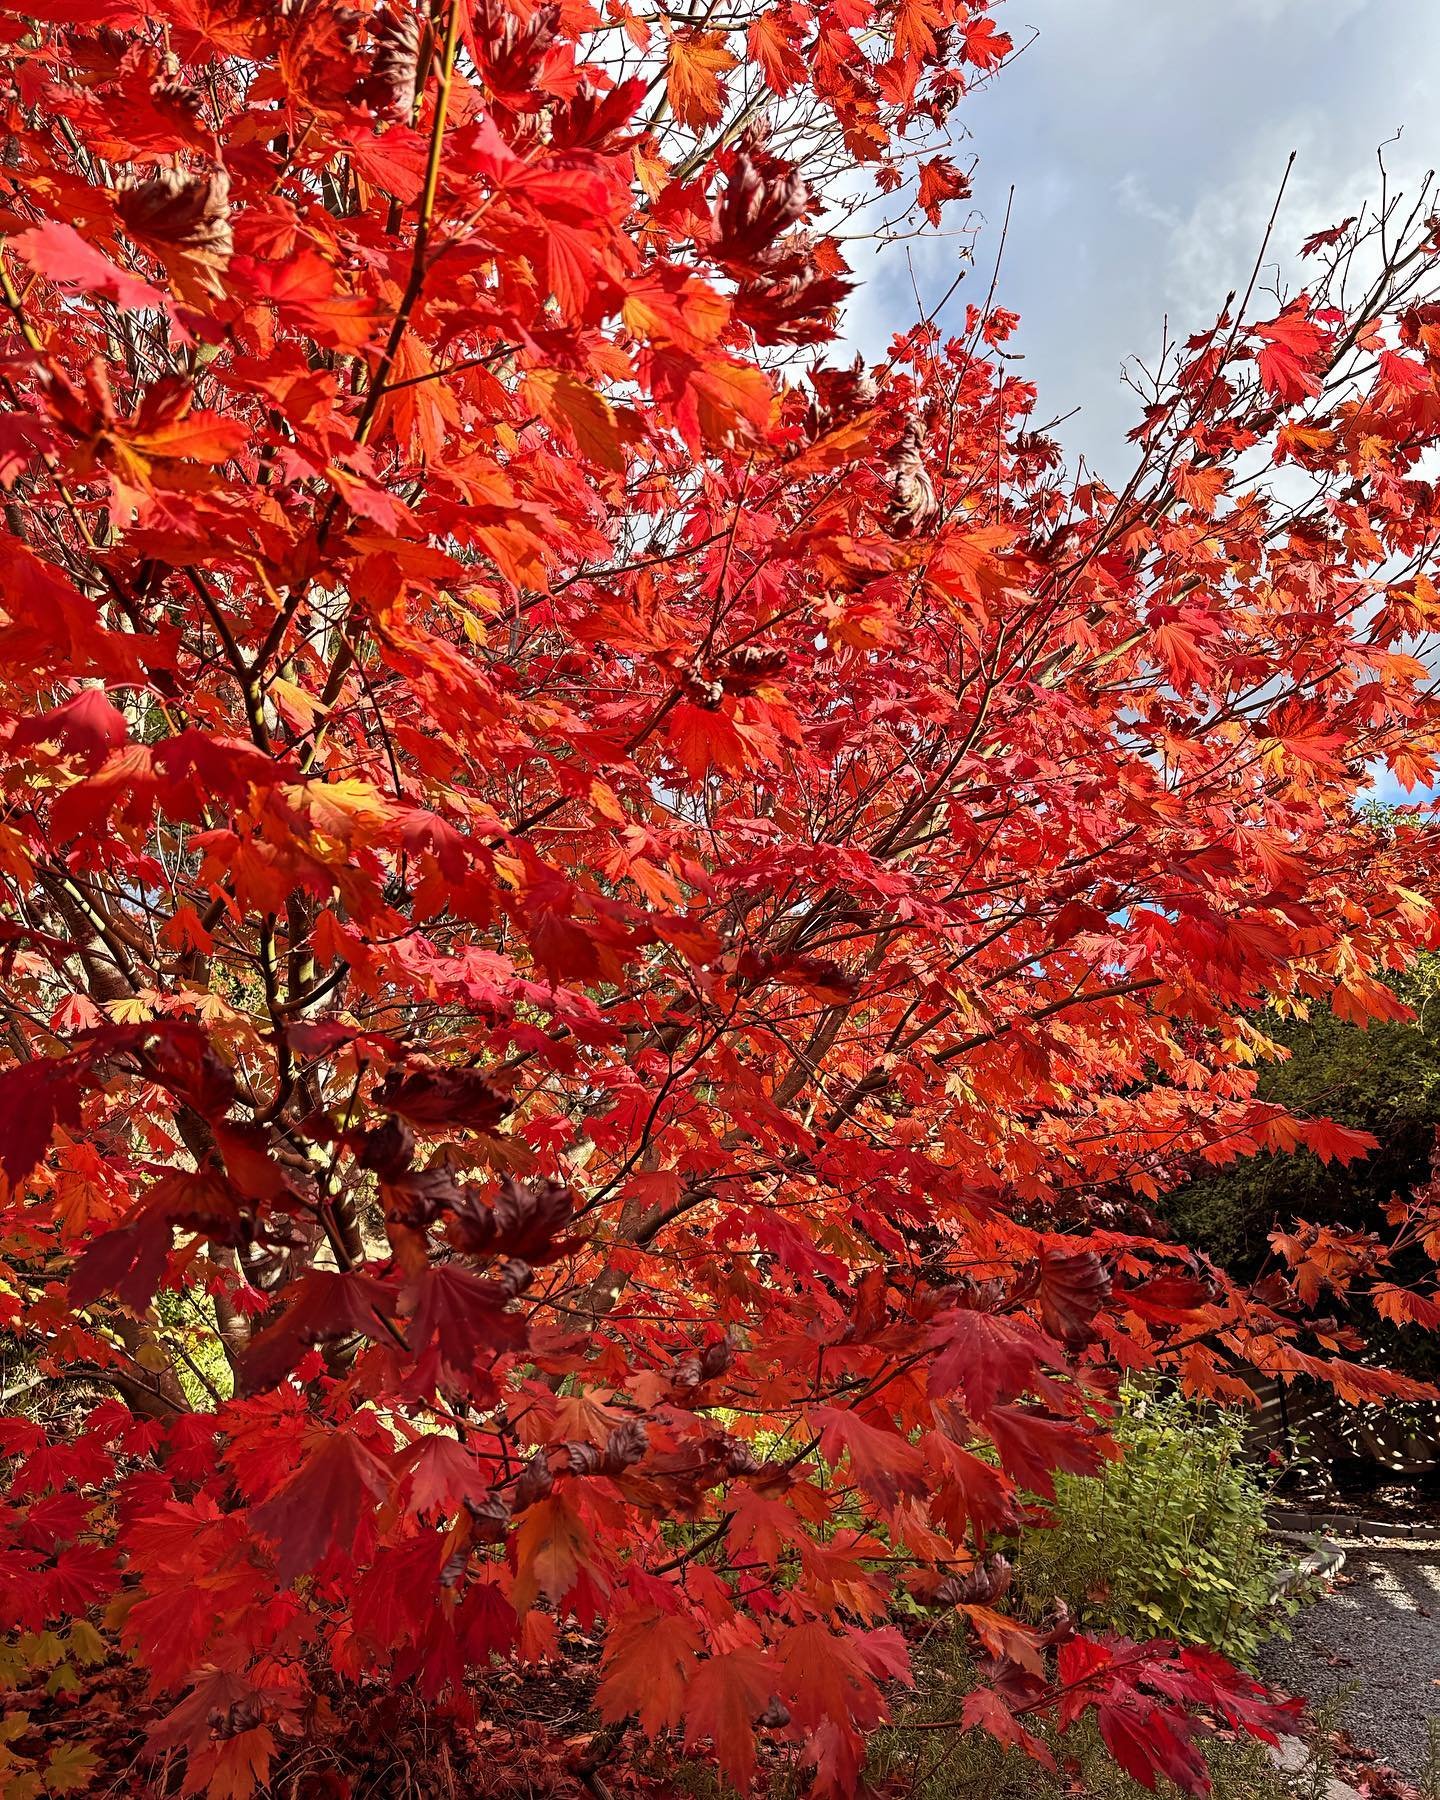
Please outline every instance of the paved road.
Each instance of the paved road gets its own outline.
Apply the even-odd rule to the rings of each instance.
[[[1371,1750],[1412,1782],[1427,1774],[1430,1755],[1440,1756],[1440,1551],[1347,1549],[1345,1567],[1332,1593],[1295,1616],[1292,1641],[1271,1646],[1263,1657],[1263,1671],[1271,1686],[1306,1695],[1316,1703],[1349,1688],[1340,1719],[1357,1745]]]

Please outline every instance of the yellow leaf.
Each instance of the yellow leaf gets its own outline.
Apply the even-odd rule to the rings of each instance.
[[[121,998],[108,1003],[104,1009],[112,1021],[118,1024],[135,1024],[148,1022],[153,1016],[153,1009],[145,999],[138,996]]]
[[[44,1771],[45,1786],[51,1794],[64,1794],[78,1792],[89,1786],[91,1777],[98,1766],[98,1759],[89,1745],[84,1743],[60,1745],[53,1751]]]
[[[350,844],[358,830],[378,828],[389,818],[391,809],[388,802],[370,782],[352,778],[332,782],[310,781],[295,793],[302,794],[315,830],[338,841]]]
[[[85,1667],[105,1660],[109,1648],[100,1634],[87,1620],[77,1619],[72,1624],[68,1637],[67,1647],[69,1655]]]
[[[61,1639],[53,1631],[47,1630],[39,1633],[28,1633],[20,1639],[20,1646],[32,1668],[49,1668],[61,1661],[65,1653],[65,1647]]]

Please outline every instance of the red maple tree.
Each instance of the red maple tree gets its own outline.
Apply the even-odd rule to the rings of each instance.
[[[6,1344],[42,1389],[90,1398],[1,1423],[0,1587],[7,1630],[123,1654],[149,1687],[138,1717],[84,1718],[24,1779],[77,1786],[129,1729],[214,1800],[315,1765],[389,1692],[482,1723],[495,1681],[592,1679],[609,1762],[666,1733],[745,1787],[766,1742],[831,1795],[858,1791],[866,1736],[909,1671],[896,1600],[968,1621],[983,1678],[958,1721],[1047,1756],[1032,1727],[1090,1717],[1126,1769],[1203,1790],[1202,1721],[1266,1733],[1281,1714],[1209,1651],[1125,1642],[1006,1615],[987,1547],[1108,1450],[1104,1420],[1121,1370],[1158,1370],[1200,1397],[1243,1398],[1246,1370],[1330,1380],[1351,1399],[1415,1391],[1364,1360],[1334,1294],[1374,1292],[1390,1317],[1440,1317],[1373,1239],[1300,1231],[1279,1243],[1289,1269],[1251,1291],[1158,1234],[1145,1204],[1197,1160],[1294,1147],[1353,1157],[1367,1140],[1256,1100],[1265,1006],[1395,1017],[1387,974],[1436,939],[1432,840],[1421,818],[1358,807],[1375,768],[1429,781],[1440,718],[1424,658],[1440,506],[1420,463],[1440,438],[1434,221],[1389,210],[1311,242],[1311,287],[1267,319],[1247,294],[1166,367],[1126,486],[1069,477],[1001,349],[1016,321],[987,302],[952,337],[921,320],[875,369],[825,361],[851,279],[835,223],[878,183],[897,232],[967,192],[947,145],[950,110],[1011,48],[983,0],[803,0],[681,15],[618,1],[31,0],[4,12],[0,669],[0,1155]],[[1440,1198],[1395,1214],[1399,1241],[1440,1250]],[[492,1741],[490,1776],[530,1750],[523,1733]]]

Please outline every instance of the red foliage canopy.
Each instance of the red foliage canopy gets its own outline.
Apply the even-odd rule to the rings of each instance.
[[[1089,1715],[1127,1769],[1203,1787],[1195,1713],[1265,1732],[1276,1716],[1255,1687],[1208,1653],[1025,1626],[1002,1613],[986,1543],[1099,1458],[1118,1371],[1161,1369],[1201,1396],[1242,1397],[1246,1368],[1332,1379],[1355,1398],[1403,1392],[1318,1305],[1372,1286],[1392,1317],[1427,1317],[1374,1242],[1309,1232],[1282,1241],[1293,1271],[1249,1292],[1158,1235],[1144,1204],[1196,1161],[1297,1145],[1351,1157],[1366,1141],[1255,1099],[1263,1006],[1394,1017],[1384,974],[1436,939],[1429,829],[1357,807],[1374,767],[1429,780],[1439,717],[1424,659],[1438,503],[1418,464],[1440,435],[1440,331],[1428,221],[1355,222],[1312,243],[1313,286],[1267,321],[1229,310],[1164,372],[1127,487],[1070,478],[1001,356],[1013,317],[973,308],[955,339],[919,323],[875,370],[823,362],[849,276],[833,227],[862,174],[934,219],[967,188],[945,145],[949,109],[1011,46],[980,0],[807,0],[686,19],[619,0],[337,6],[330,0],[35,0],[5,13],[0,595],[0,1160],[8,1342],[43,1378],[114,1389],[71,1437],[8,1420],[0,1592],[15,1630],[100,1617],[157,1697],[151,1749],[183,1754],[187,1790],[243,1795],[296,1736],[316,1745],[378,1676],[464,1714],[499,1666],[564,1667],[573,1622],[599,1641],[600,1713],[712,1753],[743,1786],[762,1738],[795,1746],[822,1793],[854,1793],[865,1738],[908,1668],[894,1597],[968,1617],[986,1675],[962,1722],[1046,1754],[1030,1724]],[[1424,1198],[1399,1233],[1440,1242],[1440,1205]]]

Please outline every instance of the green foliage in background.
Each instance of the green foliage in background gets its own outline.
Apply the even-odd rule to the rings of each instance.
[[[1361,1163],[1326,1165],[1308,1149],[1248,1158],[1205,1174],[1166,1197],[1161,1209],[1179,1235],[1236,1272],[1253,1270],[1265,1259],[1270,1229],[1300,1219],[1361,1229],[1376,1228],[1382,1208],[1396,1192],[1404,1194],[1426,1181],[1440,1120],[1440,956],[1425,956],[1391,984],[1417,1015],[1415,1022],[1373,1023],[1364,1031],[1317,1007],[1308,1020],[1264,1019],[1262,1029],[1291,1052],[1288,1060],[1266,1064],[1260,1072],[1260,1098],[1285,1105],[1300,1116],[1329,1116],[1346,1126],[1372,1133],[1380,1147]]]
[[[1124,1454],[1095,1478],[1057,1476],[1052,1526],[1026,1528],[1014,1550],[1015,1582],[999,1606],[1041,1619],[1061,1598],[1082,1627],[1210,1645],[1252,1670],[1262,1643],[1282,1630],[1298,1602],[1274,1597],[1278,1575],[1294,1556],[1270,1538],[1264,1516],[1269,1487],[1244,1454],[1245,1417],[1235,1412],[1197,1408],[1174,1391],[1136,1384],[1124,1390],[1112,1431]],[[1030,1721],[1058,1759],[1056,1775],[979,1731],[933,1729],[938,1722],[960,1719],[967,1695],[979,1684],[965,1628],[951,1615],[933,1622],[911,1656],[916,1689],[900,1699],[894,1723],[875,1734],[867,1773],[882,1791],[904,1792],[911,1800],[1063,1800],[1078,1793],[1095,1800],[1143,1800],[1148,1793],[1117,1766],[1091,1723],[1059,1737],[1039,1721]],[[1204,1745],[1215,1800],[1314,1800],[1308,1789],[1325,1776],[1319,1765],[1285,1775],[1254,1740],[1220,1735]],[[666,1771],[676,1793],[690,1800],[735,1800],[713,1771],[687,1759]],[[795,1768],[784,1764],[770,1771],[769,1800],[793,1800],[805,1784]],[[1178,1791],[1161,1779],[1158,1792],[1178,1798]]]
[[[1287,1559],[1268,1536],[1264,1512],[1269,1487],[1243,1453],[1244,1420],[1238,1414],[1212,1409],[1200,1412],[1178,1394],[1130,1390],[1113,1431],[1124,1457],[1095,1478],[1059,1476],[1053,1526],[1027,1529],[1018,1547],[1017,1576],[1022,1591],[1038,1610],[1060,1596],[1078,1619],[1138,1638],[1161,1636],[1211,1645],[1238,1664],[1253,1668],[1259,1646],[1284,1625],[1285,1606],[1271,1601],[1276,1577]]]
[[[233,1375],[220,1340],[213,1301],[205,1294],[188,1290],[180,1292],[165,1289],[155,1297],[156,1336],[165,1348],[189,1407],[202,1412],[230,1397],[233,1390]]]

